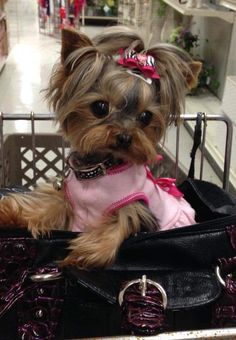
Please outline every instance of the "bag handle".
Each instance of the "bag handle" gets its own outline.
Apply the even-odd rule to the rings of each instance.
[[[189,170],[188,174],[188,178],[190,178],[194,179],[195,169],[195,160],[196,152],[201,143],[202,133],[202,126],[203,118],[205,115],[204,113],[198,112],[197,115],[195,127],[194,132],[193,141],[193,145],[192,149],[190,153],[191,161]]]

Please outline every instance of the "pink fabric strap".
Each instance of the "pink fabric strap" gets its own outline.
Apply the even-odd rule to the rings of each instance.
[[[131,164],[125,165],[119,167],[108,171],[106,175],[93,179],[78,181],[72,170],[64,182],[64,189],[74,211],[74,218],[71,222],[70,229],[76,231],[84,231],[88,228],[98,228],[100,220],[106,215],[114,212],[129,204],[138,201],[143,201],[148,207],[157,220],[160,230],[165,230],[175,227],[179,227],[195,223],[193,210],[190,206],[183,198],[182,194],[175,185],[175,180],[166,178],[154,178],[147,166]]]
[[[177,197],[183,197],[183,195],[178,189],[176,186],[176,179],[172,178],[155,178],[149,170],[147,168],[147,177],[152,180],[155,184],[159,185],[159,187],[163,190],[167,192],[171,195]]]

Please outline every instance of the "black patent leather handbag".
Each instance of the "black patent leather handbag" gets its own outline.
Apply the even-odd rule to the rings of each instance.
[[[236,211],[235,198],[213,184],[203,181],[188,179],[180,186],[185,196],[196,210],[198,224],[168,231],[151,233],[143,232],[126,240],[121,247],[115,264],[107,269],[85,271],[70,267],[61,270],[57,265],[57,261],[63,259],[68,253],[67,246],[69,240],[78,235],[72,232],[53,232],[49,238],[34,239],[26,230],[21,229],[0,228],[0,339],[66,339],[119,336],[128,334],[151,335],[168,332],[198,329],[207,329],[236,327],[236,279],[234,275],[236,268]]]

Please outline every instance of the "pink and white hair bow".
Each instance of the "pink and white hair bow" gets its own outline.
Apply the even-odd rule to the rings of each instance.
[[[119,50],[119,58],[117,62],[124,67],[126,67],[132,70],[139,70],[146,78],[153,79],[159,79],[160,77],[157,72],[156,69],[156,63],[154,57],[150,55],[143,53],[138,53],[132,49],[128,49],[124,50],[123,49]]]

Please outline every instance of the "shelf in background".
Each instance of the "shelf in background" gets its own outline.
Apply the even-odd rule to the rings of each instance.
[[[99,21],[99,19],[102,23],[103,21],[106,22],[118,22],[118,16],[100,15],[94,15],[90,13],[89,14],[83,5],[80,19],[81,20],[83,27],[85,24],[85,20],[92,21]]]
[[[221,5],[229,9],[236,11],[236,4],[234,0],[220,0],[220,5]]]
[[[117,21],[118,19],[118,17],[108,16],[98,16],[94,15],[96,16],[91,16],[85,15],[84,17],[85,21],[86,19],[101,20],[110,20]]]
[[[219,7],[212,5],[208,5],[204,4],[202,8],[189,8],[184,4],[180,4],[178,0],[164,0],[164,2],[182,14],[188,16],[195,16],[210,17],[214,17],[219,18],[227,22],[232,23],[234,22],[235,14],[235,12],[228,10],[221,8],[223,7]]]

